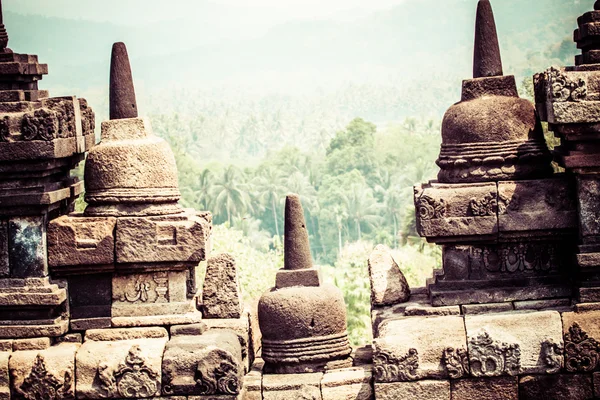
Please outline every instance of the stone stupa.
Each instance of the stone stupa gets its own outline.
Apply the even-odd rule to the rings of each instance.
[[[352,365],[350,357],[351,349],[347,336],[345,303],[341,291],[335,287],[322,283],[320,272],[318,268],[313,267],[308,236],[302,206],[298,195],[287,195],[285,211],[284,268],[277,273],[276,286],[262,296],[258,305],[258,314],[260,327],[262,334],[262,356],[265,362],[265,373],[306,373],[323,371],[327,369],[344,367]]]

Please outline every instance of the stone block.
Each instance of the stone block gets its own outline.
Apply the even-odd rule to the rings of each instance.
[[[241,399],[246,400],[262,400],[262,374],[254,375],[248,374],[243,377],[243,383],[242,388],[240,394]]]
[[[461,314],[461,310],[460,306],[435,306],[420,304],[411,304],[406,307],[404,311],[404,315],[409,316],[438,316],[459,315]]]
[[[75,395],[75,356],[80,344],[63,343],[44,350],[19,351],[12,353],[9,364],[12,394],[12,399],[50,399],[63,400],[73,399]]]
[[[275,287],[279,289],[282,288],[287,288],[297,286],[320,286],[322,283],[322,278],[320,268],[308,268],[306,269],[291,270],[281,269],[276,273],[276,282]]]
[[[0,278],[6,278],[10,276],[9,259],[9,245],[8,224],[8,220],[0,220]]]
[[[179,314],[192,311],[187,304],[191,303],[187,298],[187,280],[185,271],[165,271],[161,272],[120,275],[114,275],[112,279],[112,296],[113,300],[112,315],[116,317],[131,316],[144,316],[160,314]]]
[[[324,373],[305,373],[303,374],[267,374],[263,375],[263,400],[284,400],[305,398],[309,398],[315,400],[322,400],[320,383]]]
[[[451,400],[450,382],[445,380],[421,380],[423,381],[411,382],[379,383],[374,383],[375,393],[376,400],[397,400],[401,399],[422,400]]]
[[[204,219],[191,212],[187,211],[185,213],[173,216],[135,217],[126,217],[118,219],[116,231],[116,258],[118,263],[159,262],[166,262],[183,261],[195,263],[205,260],[205,246],[210,234],[210,224]]]
[[[571,303],[571,300],[567,298],[560,299],[537,300],[519,301],[515,301],[514,306],[515,310],[539,310],[561,308],[570,307]]]
[[[519,400],[518,381],[518,377],[500,377],[496,378],[485,378],[467,379],[451,380],[451,394],[452,400],[470,400],[474,399],[483,400]]]
[[[555,311],[540,311],[538,312],[520,312],[483,315],[465,316],[465,324],[467,333],[470,369],[473,377],[488,377],[505,375],[557,373],[563,365],[563,349],[562,326],[560,314]]]
[[[556,102],[548,103],[548,122],[552,124],[582,124],[597,123],[600,119],[600,101],[582,101],[580,102]]]
[[[593,176],[577,175],[577,194],[579,210],[580,232],[581,236],[586,237],[600,235],[600,221],[597,217],[600,213],[600,202],[598,201],[600,190],[600,179]]]
[[[164,395],[236,395],[240,392],[244,367],[242,361],[242,348],[237,334],[231,331],[223,330],[219,331],[210,331],[203,334],[190,336],[182,335],[174,336],[167,344],[162,362],[163,380],[162,391]]]
[[[411,293],[408,283],[398,265],[393,258],[389,248],[379,244],[370,255],[368,261],[368,265],[371,288],[371,304],[375,306],[389,305],[408,301]]]
[[[326,371],[321,382],[321,389],[323,400],[368,400],[373,399],[373,392],[371,384],[372,378],[372,372],[370,367],[355,367],[343,369]]]
[[[105,273],[99,274],[70,275],[66,278],[68,283],[69,301],[72,319],[83,319],[109,317],[111,316],[112,297],[112,273]]]
[[[593,398],[593,391],[592,378],[590,375],[576,374],[559,374],[550,376],[538,375],[524,376],[519,378],[519,400],[541,400],[545,399],[562,400],[585,400]]]
[[[440,317],[408,317],[396,320],[384,321],[379,328],[379,337],[373,341],[375,347],[373,356],[374,376],[376,382],[396,382],[430,378],[440,379],[449,377],[460,378],[468,373],[468,363],[466,355],[466,337],[463,319],[461,316],[442,316]]]
[[[204,318],[239,318],[242,316],[243,306],[241,295],[241,289],[239,283],[237,269],[234,258],[228,254],[221,254],[209,259],[207,263],[202,295],[202,310]]]
[[[502,303],[473,304],[465,305],[461,306],[463,314],[479,314],[494,313],[510,311],[514,309],[512,302],[504,302]]]
[[[541,232],[548,232],[560,230],[570,230],[575,231],[577,227],[577,206],[574,186],[568,179],[545,179],[541,180],[515,181],[498,182],[498,217],[500,236],[504,233],[519,233],[526,236],[539,236]],[[531,231],[536,231],[532,235]]]
[[[170,332],[171,336],[187,336],[202,335],[208,328],[205,323],[201,322],[201,323],[185,325],[176,325],[170,327]]]
[[[46,337],[41,337],[39,338],[15,339],[12,344],[12,350],[15,351],[42,350],[46,349],[50,347],[50,338]]]
[[[9,361],[11,354],[11,352],[0,352],[0,400],[11,400],[10,385]]]
[[[112,326],[110,317],[101,317],[97,318],[90,318],[70,319],[70,329],[73,331],[86,331],[92,329],[104,329],[109,328]]]
[[[56,337],[64,335],[68,330],[69,324],[68,320],[60,318],[53,320],[45,320],[35,324],[35,321],[23,321],[23,323],[0,325],[0,338],[24,338],[48,336],[49,337]]]
[[[81,333],[71,333],[60,337],[56,338],[55,342],[58,343],[77,343],[81,344],[83,342],[83,338]]]
[[[12,339],[0,339],[0,352],[8,352],[12,351],[12,347],[13,341]]]
[[[88,331],[83,344],[77,353],[76,357],[77,399],[114,398],[139,398],[159,396],[161,392],[162,365],[162,358],[168,338],[166,330],[162,328],[150,328],[146,329],[124,329]]]
[[[417,230],[419,234],[433,241],[455,241],[466,238],[478,240],[488,240],[496,235],[498,231],[498,219],[497,215],[498,201],[498,191],[495,183],[449,184],[432,183],[422,186],[415,186],[415,193],[414,197],[417,216]]]
[[[600,311],[589,311],[585,312],[566,312],[562,313],[562,318],[565,349],[565,369],[569,372],[588,372],[600,370]]]
[[[199,312],[194,310],[188,313],[157,315],[137,316],[123,317],[111,317],[111,325],[114,327],[140,327],[163,326],[168,326],[186,324],[196,324],[202,321],[202,314]],[[145,310],[149,312],[153,309],[152,308]],[[162,314],[163,310],[159,310]]]
[[[48,226],[48,262],[50,267],[107,264],[115,264],[115,245],[114,238],[116,222],[116,217],[96,218],[73,216],[63,216],[50,222]]]
[[[15,217],[10,219],[8,223],[9,244],[10,272],[11,277],[15,278],[44,277],[48,276],[48,269],[46,253],[47,246],[46,225],[45,216],[36,216],[34,217]]]

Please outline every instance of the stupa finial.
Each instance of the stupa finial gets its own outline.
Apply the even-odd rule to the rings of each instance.
[[[7,47],[9,39],[3,20],[2,1],[0,0],[0,52],[10,52],[10,51]]]
[[[284,257],[284,268],[287,270],[294,270],[312,268],[312,260],[311,256],[308,232],[306,226],[303,209],[300,201],[300,197],[296,194],[290,194],[286,196],[285,215]]]
[[[479,0],[477,9],[475,33],[474,58],[473,71],[473,78],[499,76],[503,76],[502,64],[495,21],[491,4],[489,0]]]
[[[118,119],[133,118],[138,117],[138,112],[134,86],[128,54],[125,44],[121,42],[113,43],[111,59],[110,80],[110,120]]]

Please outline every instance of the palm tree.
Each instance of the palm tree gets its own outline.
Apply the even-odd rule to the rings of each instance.
[[[358,184],[351,185],[349,193],[344,194],[343,197],[344,202],[348,211],[349,219],[353,221],[356,225],[357,233],[357,239],[360,240],[362,235],[361,225],[365,225],[369,228],[373,228],[381,219],[379,212],[381,208],[381,204],[373,197],[373,193],[371,189]]]
[[[233,165],[230,165],[224,169],[221,175],[215,182],[213,186],[214,208],[216,213],[226,213],[228,222],[231,227],[232,214],[239,215],[249,208],[250,204],[248,195],[240,181],[241,175],[241,171]]]
[[[280,203],[281,197],[285,190],[283,184],[283,175],[279,169],[271,166],[261,170],[258,176],[256,176],[253,182],[258,192],[258,199],[265,205],[271,208],[273,218],[275,225],[276,235],[280,237],[278,218],[278,206]]]
[[[338,255],[341,254],[343,246],[342,245],[342,229],[346,220],[348,219],[348,214],[347,210],[344,205],[336,205],[331,210],[335,217],[337,229],[338,229]]]
[[[193,189],[193,193],[195,202],[198,208],[202,210],[208,210],[210,206],[211,197],[210,192],[214,177],[212,172],[206,167],[197,177],[195,186]]]

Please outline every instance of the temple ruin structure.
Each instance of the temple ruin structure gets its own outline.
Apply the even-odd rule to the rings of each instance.
[[[442,265],[423,288],[411,288],[409,297],[399,268],[385,248],[377,248],[369,261],[372,282],[373,360],[374,394],[376,399],[600,399],[600,344],[600,309],[598,293],[598,207],[597,156],[600,121],[597,82],[600,78],[599,50],[600,4],[579,18],[574,40],[584,53],[576,58],[576,67],[552,68],[534,77],[536,106],[518,97],[514,77],[504,76],[491,3],[487,0],[479,0],[475,32],[473,78],[463,81],[461,101],[450,107],[443,119],[438,180],[414,187],[418,233],[442,248]],[[552,154],[544,140],[542,120],[563,142]],[[561,172],[551,165],[553,160],[565,169]]]
[[[13,53],[0,15],[0,400],[145,399],[198,400],[468,400],[583,400],[600,398],[600,0],[580,18],[573,38],[581,51],[572,67],[552,67],[534,76],[535,104],[519,97],[514,77],[504,75],[494,17],[489,0],[478,0],[472,78],[463,82],[461,100],[449,108],[443,120],[438,179],[413,188],[418,232],[429,241],[442,246],[442,264],[424,287],[411,288],[388,248],[378,245],[364,264],[370,275],[373,344],[353,349],[348,341],[343,293],[323,281],[319,268],[313,264],[300,196],[288,195],[285,208],[284,268],[277,272],[274,287],[261,296],[255,311],[243,305],[234,254],[211,255],[212,217],[208,211],[182,208],[174,155],[166,141],[154,135],[149,121],[139,115],[131,67],[124,43],[113,44],[110,73],[110,119],[100,124],[100,142],[96,143],[94,112],[85,100],[73,96],[53,98],[37,84],[49,68],[33,55]],[[561,139],[561,145],[550,151],[544,137],[545,127]],[[83,182],[70,174],[87,153]],[[85,193],[85,211],[75,212],[75,201]]]

